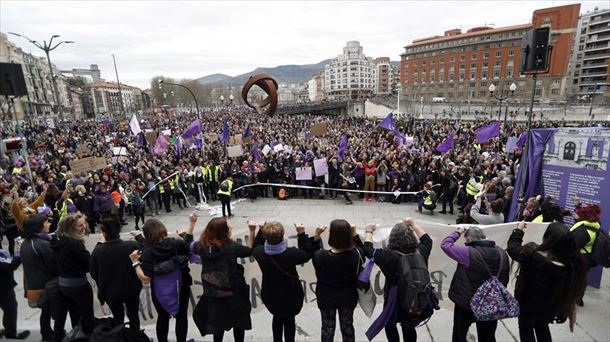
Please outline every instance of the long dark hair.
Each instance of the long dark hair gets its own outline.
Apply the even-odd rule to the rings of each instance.
[[[559,284],[556,284],[558,289],[554,296],[553,301],[558,310],[557,315],[561,317],[567,317],[571,311],[577,299],[581,298],[584,293],[585,286],[586,266],[585,262],[577,249],[573,238],[568,228],[563,223],[555,222],[548,225],[543,237],[542,244],[538,245],[533,242],[527,243],[521,247],[525,260],[530,260],[534,253],[539,251],[548,253],[548,258],[561,263],[565,266],[567,273],[567,279]],[[518,269],[518,274],[515,289],[517,296],[525,291],[528,279],[527,269],[520,265]]]

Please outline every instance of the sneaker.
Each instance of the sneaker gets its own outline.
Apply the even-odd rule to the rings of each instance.
[[[6,335],[5,337],[8,339],[24,340],[28,338],[30,334],[30,332],[29,330],[25,330],[21,332],[16,334],[15,336]]]

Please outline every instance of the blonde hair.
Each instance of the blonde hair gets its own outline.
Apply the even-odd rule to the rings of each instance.
[[[268,243],[274,245],[278,244],[283,241],[284,237],[284,229],[283,225],[279,222],[275,221],[271,221],[265,223],[261,230],[263,235]]]
[[[80,184],[81,185],[77,185],[75,189],[76,189],[77,192],[80,192],[85,193],[86,191],[86,189],[84,185]]]
[[[80,213],[75,213],[64,216],[59,222],[56,234],[59,238],[65,237],[69,237],[84,242],[84,236],[89,235],[89,228],[84,215]],[[79,219],[85,220],[86,229],[82,235],[75,231],[75,227]]]

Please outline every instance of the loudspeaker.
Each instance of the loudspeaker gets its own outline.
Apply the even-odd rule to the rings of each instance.
[[[0,95],[5,96],[24,96],[28,94],[23,72],[20,64],[12,63],[0,63]]]
[[[550,35],[550,28],[545,27],[528,30],[523,36],[521,45],[522,55],[521,72],[525,73],[532,72],[542,72],[546,70],[548,66],[549,41]]]

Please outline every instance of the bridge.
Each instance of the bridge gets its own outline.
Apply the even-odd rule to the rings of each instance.
[[[348,101],[336,101],[332,102],[328,102],[317,104],[301,104],[285,106],[278,107],[276,113],[279,114],[289,115],[304,114],[329,115],[334,115],[334,116],[347,114],[348,105]]]

